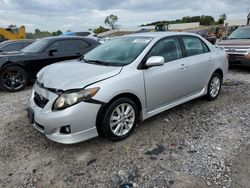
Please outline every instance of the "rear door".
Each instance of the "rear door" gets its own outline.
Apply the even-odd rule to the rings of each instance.
[[[147,109],[148,112],[174,102],[181,98],[185,97],[187,93],[187,82],[188,78],[185,67],[185,63],[182,58],[183,54],[181,48],[181,46],[178,37],[167,38],[163,39],[156,44],[151,50],[147,56],[146,59],[153,56],[162,56],[165,60],[165,64],[162,66],[151,67],[144,70],[144,76],[146,93]]]
[[[184,59],[186,63],[186,67],[188,76],[187,82],[188,80],[188,86],[187,91],[189,95],[190,95],[201,92],[207,84],[207,81],[211,75],[210,75],[213,68],[213,62],[214,60],[212,54],[209,49],[207,45],[199,38],[194,36],[183,36],[182,38],[185,50],[186,56]]]

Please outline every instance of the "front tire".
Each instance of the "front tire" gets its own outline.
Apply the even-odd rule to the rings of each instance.
[[[104,134],[107,138],[112,140],[115,141],[119,141],[124,139],[130,136],[134,130],[139,119],[139,111],[137,106],[135,102],[132,100],[126,97],[122,97],[112,102],[106,109],[103,116],[101,128]]]
[[[221,90],[222,82],[222,76],[220,74],[216,73],[214,73],[211,78],[208,85],[207,98],[210,101],[215,100],[218,96]]]
[[[0,86],[3,90],[12,92],[16,92],[24,89],[26,86],[28,82],[28,77],[26,71],[22,68],[18,66],[9,66],[2,70],[0,74]]]

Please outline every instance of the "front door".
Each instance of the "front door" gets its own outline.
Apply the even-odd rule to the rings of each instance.
[[[186,64],[182,58],[182,52],[178,38],[173,37],[167,38],[162,40],[156,44],[148,54],[147,58],[154,56],[161,56],[165,58],[165,63],[163,66],[159,66],[148,68],[144,70],[144,74],[146,94],[147,110],[149,112],[166,105],[186,96],[187,92],[187,71]]]

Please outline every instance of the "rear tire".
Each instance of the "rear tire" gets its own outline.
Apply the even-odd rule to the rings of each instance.
[[[22,68],[18,66],[9,66],[5,68],[0,72],[0,86],[3,90],[12,92],[16,92],[24,89],[27,85],[28,81],[28,77],[26,71]]]
[[[216,72],[212,75],[212,76],[209,82],[208,87],[207,94],[206,98],[210,101],[215,100],[218,96],[221,90],[222,82],[222,76]]]
[[[103,116],[101,128],[104,135],[109,139],[115,141],[119,141],[124,139],[130,136],[134,130],[138,122],[139,118],[139,111],[137,106],[135,102],[132,100],[126,97],[122,97],[112,102],[106,109]]]

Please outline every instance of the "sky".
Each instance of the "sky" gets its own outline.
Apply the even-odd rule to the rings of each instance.
[[[210,15],[217,19],[222,13],[226,13],[228,19],[233,19],[246,18],[250,8],[249,0],[190,0],[186,1],[180,0],[0,0],[0,27],[6,27],[11,24],[19,26],[21,25],[25,25],[28,32],[32,32],[38,27],[40,30],[55,31],[59,29],[65,32],[70,29],[73,31],[83,31],[101,26],[105,26],[104,22],[105,18],[111,14],[118,15],[118,20],[117,24],[123,27],[132,27],[147,23],[163,20],[172,20],[181,18],[185,16]]]

